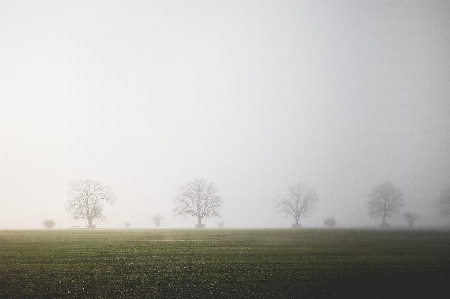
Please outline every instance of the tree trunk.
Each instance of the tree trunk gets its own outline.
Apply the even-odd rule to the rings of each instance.
[[[381,225],[380,224],[380,228],[385,229],[386,229],[390,226],[389,225],[386,221],[387,216],[385,213],[383,216],[383,221]]]
[[[92,217],[88,217],[88,228],[94,228],[92,224],[93,218]]]
[[[292,226],[294,228],[298,228],[302,226],[300,225],[299,222],[300,217],[294,216],[295,222]]]
[[[200,229],[204,228],[204,224],[201,223],[201,221],[202,217],[198,217],[198,223],[194,226],[199,229]]]

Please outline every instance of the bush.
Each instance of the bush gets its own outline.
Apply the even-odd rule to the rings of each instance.
[[[196,224],[195,227],[196,228],[200,228],[201,229],[205,227],[205,224],[199,224],[201,225]]]
[[[325,226],[327,226],[329,228],[334,227],[336,224],[336,220],[333,218],[328,218],[325,220],[324,221]]]
[[[55,221],[52,219],[48,219],[44,221],[43,224],[46,229],[53,229],[55,226]]]
[[[292,226],[292,228],[300,228],[301,226],[301,224],[295,224],[295,222]]]

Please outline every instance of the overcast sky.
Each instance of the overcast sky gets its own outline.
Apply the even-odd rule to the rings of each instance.
[[[295,221],[274,213],[274,197],[285,195],[290,185],[304,181],[316,189],[320,199],[311,217],[299,220],[304,227],[323,227],[324,218],[334,217],[340,227],[378,226],[382,219],[369,219],[367,208],[368,194],[379,184],[389,180],[405,194],[405,210],[420,213],[417,225],[438,225],[446,222],[437,216],[436,200],[442,189],[450,183],[450,1],[91,1],[10,1],[0,0],[1,31],[1,79],[0,83],[1,169],[0,228],[42,228],[43,219],[54,219],[61,228],[87,225],[87,220],[74,221],[64,209],[69,182],[81,179],[96,180],[111,187],[117,199],[115,207],[105,206],[106,222],[96,222],[102,228],[123,227],[128,220],[134,228],[154,227],[150,218],[157,213],[164,214],[164,228],[195,227],[196,218],[173,218],[172,209],[178,186],[201,177],[216,185],[224,202],[223,219],[204,219],[207,228],[216,228],[221,220],[229,228],[289,227]],[[405,225],[406,221],[400,217],[387,221],[394,225]]]

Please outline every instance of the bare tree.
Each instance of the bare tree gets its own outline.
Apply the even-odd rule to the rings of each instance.
[[[158,227],[159,227],[164,218],[162,215],[158,213],[159,214],[154,215],[152,218],[153,223]]]
[[[131,223],[129,222],[125,222],[125,227],[128,229],[131,225]]]
[[[48,219],[44,221],[43,220],[43,224],[46,229],[53,229],[55,226],[55,221],[52,219]]]
[[[386,228],[390,226],[386,221],[386,219],[394,215],[398,215],[403,204],[403,195],[400,190],[393,186],[391,182],[387,181],[379,185],[369,194],[369,198],[368,205],[369,213],[372,218],[381,216],[383,221],[380,226],[382,228]]]
[[[403,215],[404,219],[408,222],[408,226],[411,227],[413,226],[415,222],[419,217],[420,216],[416,213],[408,212],[404,212]]]
[[[439,198],[438,202],[438,206],[440,210],[440,215],[443,216],[450,216],[450,186],[443,190]]]
[[[218,222],[219,227],[222,228],[223,228],[225,224],[222,220],[221,222]]]
[[[174,215],[189,216],[197,217],[197,228],[202,228],[205,226],[201,222],[204,217],[219,217],[219,211],[223,205],[221,198],[217,193],[218,191],[216,187],[213,183],[208,183],[203,179],[197,179],[194,181],[189,182],[185,185],[180,186],[178,192],[178,196],[174,201],[176,206],[173,211]]]
[[[288,196],[283,198],[278,197],[275,199],[276,203],[276,209],[275,213],[281,213],[286,215],[284,216],[292,216],[296,222],[293,225],[294,228],[300,227],[299,222],[300,217],[305,216],[303,217],[309,216],[309,214],[318,200],[318,196],[315,190],[306,183],[300,183],[292,185],[288,189]]]
[[[110,187],[102,185],[97,181],[87,180],[81,180],[70,183],[69,187],[70,191],[66,194],[69,198],[66,204],[66,210],[69,211],[74,219],[88,219],[88,228],[96,228],[92,223],[94,219],[103,220],[107,219],[103,216],[103,201],[113,205],[115,201],[115,198]]]
[[[336,220],[333,218],[328,218],[324,220],[325,227],[326,225],[329,228],[334,227],[336,224]]]

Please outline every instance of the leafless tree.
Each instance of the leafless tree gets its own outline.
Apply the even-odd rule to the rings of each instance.
[[[218,191],[216,187],[213,183],[208,183],[203,179],[197,179],[194,181],[189,182],[185,185],[180,186],[178,192],[178,197],[174,200],[175,206],[173,212],[175,216],[179,215],[184,216],[192,216],[197,217],[197,228],[202,228],[205,226],[201,222],[204,217],[219,217],[219,211],[223,205],[221,198],[217,193]]]
[[[218,222],[219,227],[222,228],[223,228],[225,224],[222,220],[221,222]]]
[[[131,225],[131,223],[129,222],[125,222],[125,227],[128,229]]]
[[[419,217],[420,216],[416,213],[409,212],[405,212],[404,214],[403,212],[403,216],[408,223],[408,226],[411,227],[413,226],[415,222]]]
[[[372,218],[381,216],[383,220],[380,226],[382,228],[386,228],[390,226],[386,221],[386,219],[394,215],[398,215],[403,204],[403,195],[400,190],[393,186],[391,182],[387,181],[379,185],[369,194],[369,198],[368,205],[369,213]]]
[[[152,218],[153,223],[158,227],[159,227],[164,218],[162,215],[158,213],[159,214],[154,215]]]
[[[326,225],[329,228],[334,227],[336,224],[336,220],[333,218],[328,218],[324,220],[325,227]]]
[[[102,185],[97,181],[87,180],[81,180],[70,183],[69,187],[70,191],[66,194],[69,198],[66,204],[66,210],[69,211],[74,219],[88,219],[88,228],[96,228],[92,223],[94,219],[103,220],[107,219],[103,216],[103,201],[113,205],[115,201],[115,198],[110,187]]]
[[[43,224],[46,229],[53,229],[55,226],[55,221],[51,219],[46,219],[48,220],[43,221]]]
[[[438,202],[438,206],[440,210],[440,215],[443,216],[450,216],[450,186],[443,190],[439,198]]]
[[[278,197],[275,199],[276,203],[276,208],[275,213],[281,213],[286,215],[284,216],[292,216],[295,221],[292,227],[300,227],[299,222],[300,217],[304,217],[308,216],[313,209],[315,205],[318,200],[318,196],[315,190],[306,183],[300,183],[292,185],[288,189],[288,195],[283,198]]]

